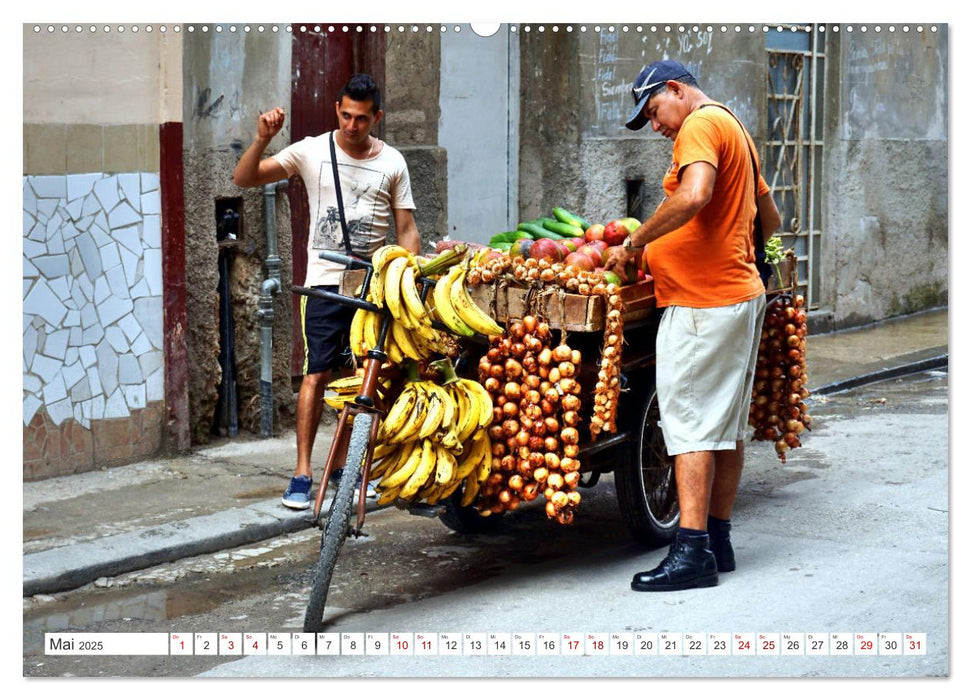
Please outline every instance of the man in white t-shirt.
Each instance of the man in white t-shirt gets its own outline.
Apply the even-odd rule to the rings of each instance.
[[[371,76],[361,74],[353,76],[340,92],[336,106],[339,128],[333,132],[342,199],[349,243],[355,255],[367,258],[385,242],[393,216],[398,244],[418,253],[420,240],[415,218],[408,168],[400,152],[369,133],[383,117],[380,92]],[[308,137],[267,158],[260,159],[267,145],[283,126],[285,113],[280,107],[259,116],[257,136],[237,164],[233,182],[240,187],[260,186],[299,174],[306,185],[310,215],[306,285],[336,291],[343,267],[318,258],[322,250],[346,252],[344,235],[339,216],[330,150],[330,133]],[[304,373],[297,404],[297,466],[282,502],[290,508],[303,509],[309,507],[312,482],[311,454],[322,411],[324,389],[333,371],[340,366],[354,309],[305,295],[301,301],[301,314],[305,343]]]

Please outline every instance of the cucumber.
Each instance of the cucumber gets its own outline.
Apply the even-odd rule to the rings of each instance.
[[[584,236],[584,229],[577,226],[554,220],[551,222],[544,222],[543,227],[564,237],[570,237],[575,238]]]
[[[560,240],[564,237],[556,233],[541,226],[528,222],[519,223],[519,230],[529,233],[534,239],[541,238],[547,238],[555,240]]]
[[[524,231],[509,231],[500,233],[495,235],[490,239],[489,244],[491,246],[500,243],[511,243],[520,238],[528,235]]]
[[[582,228],[584,231],[590,227],[591,223],[581,217],[576,215],[561,207],[555,207],[551,210],[555,218],[561,222],[564,223]]]

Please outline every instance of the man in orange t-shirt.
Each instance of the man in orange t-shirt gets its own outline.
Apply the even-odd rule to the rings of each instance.
[[[765,290],[756,268],[753,235],[755,216],[758,211],[764,235],[771,235],[782,223],[766,182],[753,171],[754,145],[739,121],[725,106],[709,100],[685,66],[665,59],[643,69],[633,84],[635,111],[625,126],[635,131],[647,124],[673,141],[673,163],[663,179],[666,198],[651,217],[627,238],[623,249],[612,253],[605,266],[621,274],[634,249],[643,247],[655,285],[658,306],[665,308],[657,336],[657,394],[667,452],[674,456],[681,525],[668,554],[656,568],[635,575],[630,586],[637,591],[666,591],[717,585],[719,571],[734,571],[735,559],[729,534],[731,513],[741,475],[755,360],[765,305]]]

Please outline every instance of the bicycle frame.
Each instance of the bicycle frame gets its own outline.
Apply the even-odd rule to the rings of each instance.
[[[341,412],[313,509],[312,522],[317,523],[336,458],[344,446],[350,434],[348,427],[349,418],[361,412],[384,414],[375,405],[376,389],[383,365],[387,360],[387,354],[383,351],[393,316],[385,308],[369,302],[365,299],[373,273],[371,262],[324,250],[319,258],[345,265],[345,269],[362,269],[366,271],[360,294],[352,297],[324,290],[293,286],[292,291],[299,294],[316,297],[343,305],[378,313],[383,316],[376,347],[369,350],[364,363],[365,372],[360,393],[353,401],[345,403]],[[372,424],[368,448],[361,473],[361,487],[358,499],[357,520],[355,534],[360,534],[366,515],[366,495],[379,421],[375,420]],[[416,280],[421,284],[420,295],[423,302],[435,282],[427,278],[420,277]],[[431,325],[441,330],[449,330],[445,325],[434,320]]]

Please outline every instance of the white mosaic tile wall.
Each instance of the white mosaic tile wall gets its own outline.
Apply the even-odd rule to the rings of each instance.
[[[163,399],[163,329],[160,198],[158,173],[101,174],[93,173],[61,176],[25,176],[23,180],[23,418],[26,427],[42,405],[55,425],[72,418],[89,428],[92,420],[125,417],[133,410]]]

